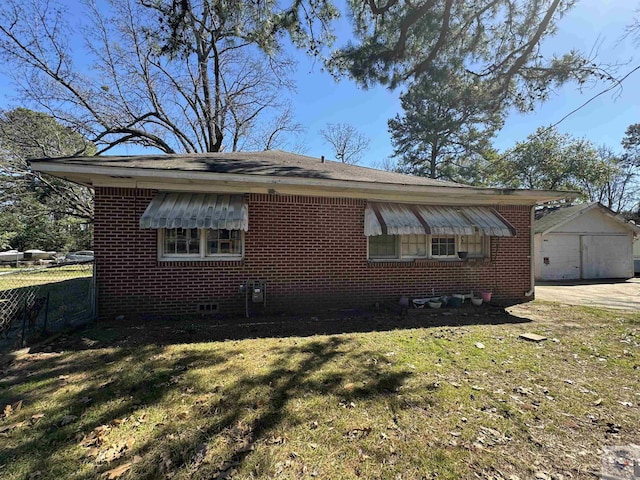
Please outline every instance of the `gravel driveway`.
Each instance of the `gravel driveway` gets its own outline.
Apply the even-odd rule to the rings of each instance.
[[[640,311],[640,278],[634,278],[626,281],[607,280],[597,281],[584,281],[571,283],[549,282],[539,282],[536,286],[535,295],[537,299],[575,305],[593,306],[619,309]]]

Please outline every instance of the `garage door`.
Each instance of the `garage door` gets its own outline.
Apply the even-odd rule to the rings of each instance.
[[[541,247],[541,269],[540,274],[542,280],[575,280],[580,279],[580,238],[576,235],[546,235],[543,239]]]
[[[627,235],[618,236],[604,235],[581,235],[582,253],[582,271],[584,279],[613,278],[628,278],[632,276],[632,259],[631,242]]]

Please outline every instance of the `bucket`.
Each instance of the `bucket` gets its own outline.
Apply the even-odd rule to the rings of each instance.
[[[449,306],[454,308],[458,308],[462,306],[462,299],[456,296],[452,296],[449,300]]]
[[[492,293],[490,292],[481,292],[481,296],[483,301],[487,303],[491,301]]]

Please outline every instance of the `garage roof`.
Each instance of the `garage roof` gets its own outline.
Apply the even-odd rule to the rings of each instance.
[[[534,232],[544,234],[549,233],[563,225],[594,209],[598,209],[615,220],[619,222],[629,229],[640,234],[640,228],[634,224],[626,221],[623,217],[617,215],[611,210],[598,202],[573,205],[564,207],[546,208],[537,211],[534,226]]]

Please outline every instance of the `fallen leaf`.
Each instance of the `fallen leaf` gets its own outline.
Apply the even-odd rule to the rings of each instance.
[[[480,349],[484,349],[485,347],[485,345],[481,342],[476,342],[475,344],[476,348]]]
[[[93,447],[86,451],[84,455],[86,457],[94,457],[98,455],[100,451],[97,447]]]
[[[132,462],[127,462],[115,468],[105,472],[102,476],[106,476],[109,480],[112,480],[118,478],[128,471],[131,467],[132,466]]]
[[[0,433],[2,433],[7,432],[20,427],[24,425],[25,424],[24,420],[23,422],[18,422],[10,425],[0,426]]]
[[[598,406],[602,404],[603,400],[602,398],[598,398],[597,400],[593,402],[594,407],[595,406]]]

